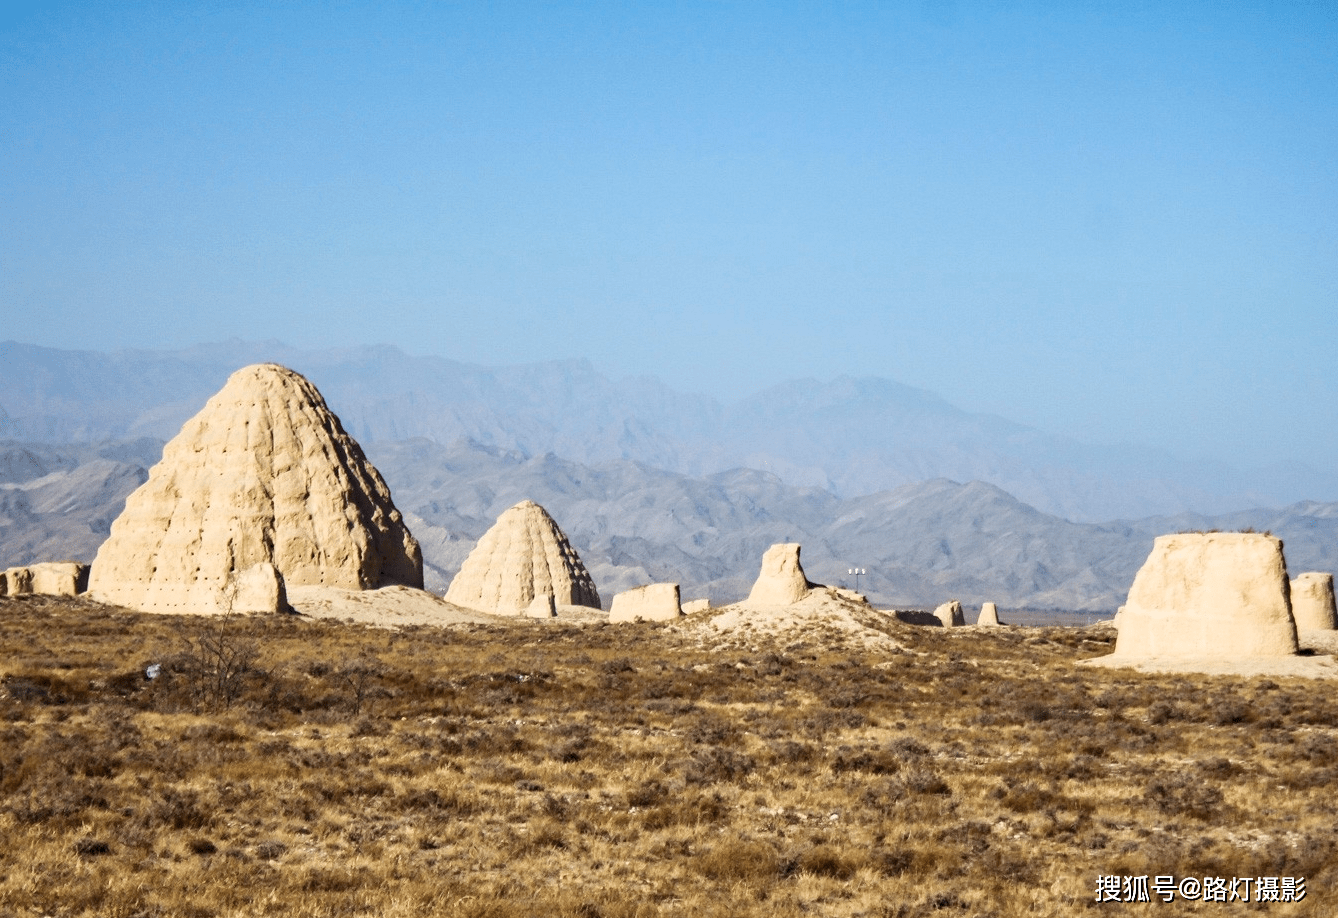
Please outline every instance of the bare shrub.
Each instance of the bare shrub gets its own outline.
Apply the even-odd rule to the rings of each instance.
[[[947,796],[953,794],[950,785],[937,773],[921,769],[917,769],[908,773],[896,783],[905,794],[936,795]]]
[[[1219,820],[1224,817],[1223,794],[1219,788],[1187,774],[1178,774],[1156,779],[1150,784],[1144,794],[1145,801],[1163,813],[1178,816],[1188,816],[1202,821]]]
[[[712,747],[694,752],[685,773],[685,778],[690,784],[699,785],[737,781],[753,771],[757,764],[751,756],[726,749]]]
[[[889,744],[888,751],[892,754],[902,758],[916,758],[928,756],[930,752],[929,748],[919,741],[911,737],[900,737]]]
[[[853,749],[849,747],[840,747],[832,758],[832,770],[838,774],[849,771],[858,771],[873,774],[894,774],[902,769],[902,759],[889,749]]]
[[[704,853],[696,857],[693,865],[700,874],[712,880],[756,883],[773,881],[781,874],[782,861],[777,851],[765,841],[733,838],[720,841]]]
[[[358,717],[367,703],[374,699],[388,697],[389,694],[382,684],[386,671],[385,663],[375,656],[368,654],[364,654],[336,670],[335,676],[345,689],[348,696],[347,704],[352,716]]]
[[[731,808],[719,793],[713,792],[706,794],[677,795],[665,803],[647,808],[640,822],[644,828],[652,832],[680,826],[689,827],[718,824],[727,821],[731,814]]]
[[[271,861],[279,859],[287,851],[287,845],[281,841],[275,840],[267,840],[256,845],[255,850],[256,857],[262,860]]]
[[[669,795],[669,790],[661,781],[654,780],[645,782],[626,792],[626,802],[628,806],[643,808],[653,806],[665,801]]]
[[[198,710],[213,710],[228,709],[240,697],[259,654],[256,644],[243,635],[242,616],[231,613],[212,616],[198,634],[183,636],[184,649],[163,663],[164,695],[169,698],[175,688],[190,706]]]
[[[869,859],[866,852],[839,849],[832,845],[820,844],[805,851],[795,860],[794,868],[800,872],[840,880],[849,880],[861,869],[869,865]]]
[[[93,857],[110,854],[110,846],[107,842],[91,838],[82,838],[75,843],[74,847],[75,853],[82,857]]]
[[[196,791],[167,788],[154,803],[148,813],[147,823],[150,827],[165,826],[178,830],[199,830],[209,827],[214,819],[202,802]]]

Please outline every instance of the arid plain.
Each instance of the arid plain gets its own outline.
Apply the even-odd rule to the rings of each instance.
[[[605,600],[557,521],[531,500],[513,505],[475,545],[443,598],[423,589],[423,555],[378,472],[305,377],[273,364],[240,369],[170,443],[116,520],[93,562],[9,567],[0,580],[0,851],[0,910],[17,915],[799,915],[1070,915],[1091,908],[1327,915],[1335,858],[1333,649],[1338,621],[1331,576],[1315,571],[1291,584],[1281,541],[1265,532],[1186,533],[1158,538],[1114,623],[1078,628],[1010,626],[991,604],[970,615],[953,599],[931,611],[877,609],[858,591],[810,582],[794,542],[769,547],[746,599],[721,606],[681,600],[678,583],[651,583]]]
[[[0,886],[0,913],[67,915],[917,915],[1232,914],[1327,915],[1338,863],[1334,774],[1338,701],[1315,679],[1144,674],[1076,665],[1112,649],[1110,628],[930,628],[887,622],[888,647],[872,650],[836,628],[796,636],[738,631],[723,636],[691,624],[596,625],[543,621],[388,629],[292,616],[206,617],[138,614],[74,598],[28,596],[1,599],[5,667],[0,752],[0,844],[8,854]],[[1301,902],[1097,904],[1098,876],[1305,878]]]

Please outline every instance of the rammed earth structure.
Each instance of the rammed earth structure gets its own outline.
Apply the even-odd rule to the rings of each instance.
[[[451,583],[445,596],[447,601],[466,608],[503,615],[525,615],[536,598],[551,593],[549,607],[582,606],[599,609],[601,602],[593,581],[577,553],[557,524],[544,508],[529,499],[507,509],[480,539]]]
[[[1289,599],[1289,584],[1281,540],[1258,533],[1182,533],[1157,537],[1152,552],[1136,576],[1121,614],[1116,649],[1108,661],[1234,659],[1294,656],[1298,652],[1297,634]]]
[[[154,612],[276,611],[284,606],[285,587],[322,586],[361,591],[391,585],[423,587],[422,552],[393,503],[387,485],[313,385],[297,372],[272,363],[240,368],[164,448],[162,460],[150,470],[148,480],[130,496],[93,562],[88,591],[101,601]]]

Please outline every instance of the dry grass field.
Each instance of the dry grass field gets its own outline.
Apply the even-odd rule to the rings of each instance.
[[[904,651],[872,653],[827,633],[713,643],[691,628],[533,623],[392,631],[292,617],[217,619],[139,615],[78,600],[30,596],[0,600],[0,916],[605,916],[822,916],[1333,915],[1338,865],[1338,702],[1328,681],[1151,675],[1080,668],[1075,661],[1110,651],[1112,634],[1075,628],[955,630],[889,625]],[[1301,902],[1097,903],[1097,876],[1304,877]]]

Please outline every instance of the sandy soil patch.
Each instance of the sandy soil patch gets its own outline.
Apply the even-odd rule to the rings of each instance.
[[[356,591],[325,587],[296,587],[288,590],[288,602],[301,614],[309,617],[354,622],[389,628],[419,625],[450,625],[476,623],[497,623],[500,617],[459,607],[430,592],[402,586],[390,586],[372,590]]]
[[[755,604],[746,601],[712,610],[689,627],[698,627],[723,636],[746,637],[765,635],[811,637],[824,629],[833,630],[870,649],[889,650],[901,649],[901,644],[886,633],[894,621],[889,613],[880,612],[868,605],[841,595],[828,587],[817,587],[797,602],[786,605]]]
[[[1147,673],[1189,672],[1213,675],[1262,676],[1294,676],[1316,678],[1338,678],[1338,631],[1313,631],[1303,630],[1298,632],[1298,642],[1302,650],[1300,656],[1264,657],[1230,661],[1217,659],[1131,660],[1113,655],[1082,661],[1082,665],[1088,665],[1105,668],[1128,668]]]
[[[608,620],[606,612],[581,606],[558,605],[556,619],[534,619],[518,616],[492,614],[456,605],[431,592],[397,585],[373,590],[356,591],[324,587],[299,587],[290,589],[287,594],[290,605],[301,614],[309,617],[354,622],[388,628],[423,625],[444,626],[463,624],[508,624],[555,622],[595,623]]]

